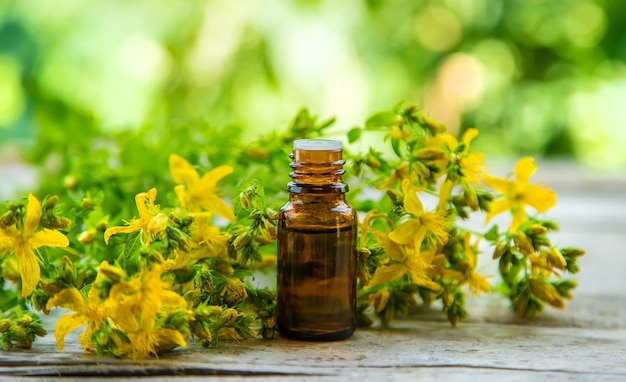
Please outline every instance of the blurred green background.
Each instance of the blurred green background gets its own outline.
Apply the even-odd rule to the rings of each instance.
[[[223,129],[244,129],[246,137],[284,127],[300,107],[305,106],[323,117],[337,116],[334,132],[345,131],[364,122],[368,115],[402,100],[417,102],[426,112],[445,123],[453,133],[477,126],[482,134],[475,146],[494,156],[532,155],[571,158],[599,167],[617,167],[626,163],[626,58],[626,0],[388,0],[161,0],[90,0],[4,0],[0,2],[0,147],[29,148],[41,140],[67,146],[81,134],[117,134],[149,127],[157,134],[161,125],[205,122]],[[40,152],[35,161],[51,160]]]

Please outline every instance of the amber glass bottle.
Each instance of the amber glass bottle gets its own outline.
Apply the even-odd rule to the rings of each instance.
[[[278,232],[278,248],[277,323],[281,334],[290,338],[308,340],[336,340],[349,338],[356,328],[356,247],[357,223],[356,212],[346,201],[345,197],[348,187],[343,181],[343,173],[342,144],[337,140],[295,140],[291,166],[293,170],[290,175],[292,180],[288,185],[290,200],[281,208]]]

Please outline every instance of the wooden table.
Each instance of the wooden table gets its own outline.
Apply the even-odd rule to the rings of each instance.
[[[57,352],[52,333],[36,342],[32,350],[0,351],[0,380],[18,376],[19,380],[38,379],[88,380],[109,378],[130,379],[149,376],[151,380],[169,380],[176,378],[211,380],[231,378],[251,380],[360,380],[375,381],[398,380],[533,380],[591,380],[626,381],[626,254],[624,250],[626,227],[626,176],[598,176],[569,164],[548,164],[541,167],[537,177],[559,192],[559,205],[549,214],[560,222],[561,229],[554,241],[585,248],[588,254],[580,260],[582,272],[577,276],[579,286],[564,312],[547,308],[543,315],[533,320],[519,320],[509,311],[506,300],[496,295],[471,297],[467,301],[470,317],[456,328],[451,328],[438,308],[417,309],[407,318],[393,321],[390,329],[360,329],[351,339],[339,342],[311,343],[283,339],[267,340],[258,339],[226,344],[215,350],[204,349],[192,340],[186,349],[180,349],[159,359],[139,362],[83,355],[74,333],[67,338],[65,352]],[[492,266],[484,255],[484,267]],[[52,331],[53,322],[46,325]]]

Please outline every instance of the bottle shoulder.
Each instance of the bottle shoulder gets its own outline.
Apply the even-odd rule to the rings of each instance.
[[[324,201],[320,201],[312,203],[308,203],[300,200],[293,200],[293,199],[286,202],[280,209],[281,212],[285,211],[306,212],[312,212],[343,213],[356,214],[356,210],[346,200]]]
[[[280,225],[284,227],[300,226],[305,227],[309,226],[324,227],[338,227],[351,226],[357,224],[357,211],[345,201],[332,204],[299,204],[289,201],[281,208],[279,216]]]

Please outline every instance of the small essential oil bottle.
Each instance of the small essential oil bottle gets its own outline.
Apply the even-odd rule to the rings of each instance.
[[[338,141],[315,139],[294,140],[291,166],[293,170],[290,175],[292,180],[287,186],[291,198],[280,210],[278,233],[278,247],[277,322],[280,333],[287,337],[304,340],[338,340],[350,337],[356,328],[356,253],[357,213],[344,199],[349,187],[343,181],[345,159],[342,159],[342,143]]]

